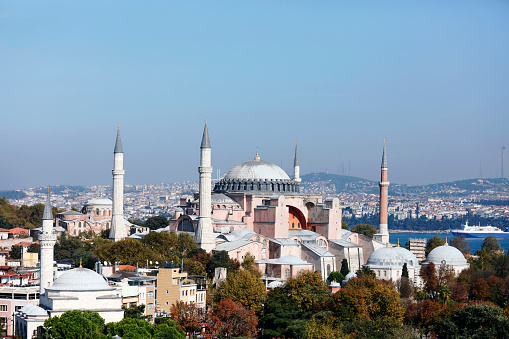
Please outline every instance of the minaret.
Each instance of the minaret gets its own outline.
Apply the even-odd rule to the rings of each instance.
[[[382,160],[381,169],[381,181],[379,182],[380,192],[379,217],[379,233],[374,235],[374,239],[382,242],[383,243],[389,243],[388,222],[388,190],[389,184],[387,171],[388,169],[387,165],[386,150],[386,143],[384,138],[384,144]]]
[[[295,154],[294,161],[294,176],[293,180],[298,183],[302,182],[301,181],[300,174],[300,169],[298,153],[298,140],[296,140]]]
[[[57,238],[56,233],[53,232],[53,217],[49,189],[48,187],[48,192],[42,220],[42,229],[39,235],[40,251],[40,294],[44,294],[45,288],[51,286],[53,282],[53,271],[54,251],[54,247]]]
[[[208,132],[206,120],[202,138],[201,147],[201,153],[199,171],[200,175],[199,192],[199,214],[198,225],[195,234],[196,241],[199,246],[209,253],[215,248],[215,240],[213,235],[213,231],[211,217],[211,175],[212,171],[211,160],[211,147]]]
[[[123,214],[123,204],[124,176],[125,172],[123,168],[123,151],[119,129],[117,131],[117,136],[114,151],[114,169],[112,170],[113,178],[113,195],[112,218],[111,227],[109,237],[110,240],[117,241],[121,240],[127,237],[127,232]]]

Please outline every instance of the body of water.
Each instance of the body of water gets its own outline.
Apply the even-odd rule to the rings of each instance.
[[[404,247],[407,241],[411,238],[415,238],[426,239],[426,242],[435,235],[449,241],[455,237],[449,233],[418,233],[402,232],[400,233],[390,233],[390,243],[397,243],[399,238],[400,247]],[[485,239],[475,238],[464,238],[470,245],[472,255],[475,251],[481,249],[482,244]],[[509,249],[509,238],[497,238],[502,248],[506,251]]]

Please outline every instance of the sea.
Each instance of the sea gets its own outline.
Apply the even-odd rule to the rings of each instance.
[[[434,236],[438,236],[444,239],[450,240],[455,237],[450,233],[435,233],[403,232],[390,232],[390,242],[395,243],[399,242],[402,247],[404,247],[407,241],[411,238],[416,238],[425,239],[427,241]],[[485,239],[473,238],[464,238],[469,243],[471,250],[472,255],[477,250],[481,249],[482,244]],[[506,252],[509,248],[509,238],[497,238],[501,246]]]

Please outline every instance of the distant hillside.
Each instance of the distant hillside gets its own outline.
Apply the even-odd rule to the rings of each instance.
[[[26,197],[26,194],[22,191],[12,190],[10,191],[0,191],[0,198],[3,197],[7,199],[22,199]]]
[[[389,195],[421,195],[442,197],[445,196],[463,196],[475,193],[509,194],[509,180],[500,178],[492,178],[488,179],[470,179],[451,182],[423,185],[410,185],[391,183],[389,190]],[[307,192],[328,194],[329,193],[355,193],[378,194],[379,190],[378,186],[378,182],[351,176],[321,173],[310,173],[302,176],[302,189]]]
[[[378,183],[374,181],[369,180],[356,177],[334,174],[328,174],[321,172],[323,173],[315,173],[307,174],[302,176],[302,189],[307,192],[318,193],[322,191],[325,193],[377,193],[378,187]]]

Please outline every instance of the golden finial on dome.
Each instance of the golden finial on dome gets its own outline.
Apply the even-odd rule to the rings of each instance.
[[[446,236],[446,240],[444,246],[448,246],[449,244],[448,245],[448,240]]]
[[[82,268],[82,259],[80,256],[80,266],[78,267]]]
[[[400,247],[400,244],[399,239],[398,237],[397,246],[398,247]]]
[[[258,145],[257,148],[256,155],[254,160],[256,161],[260,161],[259,150],[258,149]]]

